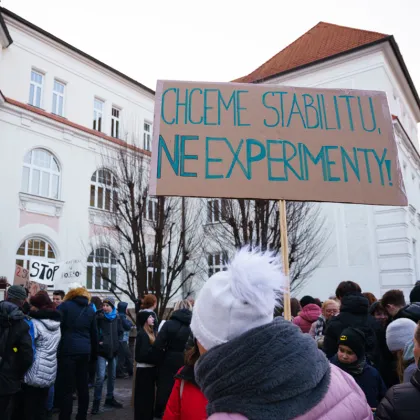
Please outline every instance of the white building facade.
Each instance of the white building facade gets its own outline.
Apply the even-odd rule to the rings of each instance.
[[[326,24],[322,22],[251,74],[238,81],[260,82],[292,86],[373,90],[386,92],[393,121],[409,207],[388,207],[326,203],[321,205],[326,221],[325,227],[328,240],[325,245],[326,256],[299,293],[300,297],[306,294],[325,299],[334,294],[338,283],[344,280],[351,280],[359,283],[363,291],[371,292],[378,296],[391,289],[402,289],[407,297],[416,281],[420,280],[419,263],[420,219],[420,161],[417,125],[420,121],[420,101],[398,48],[393,37]],[[372,37],[373,41],[331,52],[325,51],[326,39],[343,37],[349,44],[363,34]],[[271,66],[271,71],[262,79],[265,65]],[[296,63],[285,70],[284,63],[288,60]],[[305,48],[306,41],[310,52]]]
[[[10,12],[0,7],[0,135],[1,143],[0,164],[3,175],[0,182],[1,208],[0,231],[0,274],[13,282],[15,263],[26,267],[31,258],[59,261],[82,258],[87,264],[87,288],[100,294],[106,287],[95,269],[100,264],[112,278],[116,278],[117,268],[116,256],[104,248],[94,249],[91,244],[102,243],[100,236],[106,234],[100,223],[102,212],[111,211],[113,190],[112,173],[104,165],[104,151],[114,150],[134,138],[142,145],[144,156],[150,156],[153,123],[154,91],[87,55]]]

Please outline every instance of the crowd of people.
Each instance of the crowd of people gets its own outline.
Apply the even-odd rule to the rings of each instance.
[[[226,270],[214,274],[205,284],[194,301],[189,299],[176,302],[168,320],[159,320],[156,313],[157,300],[154,295],[145,295],[135,308],[137,335],[133,360],[129,344],[129,335],[134,326],[128,316],[127,303],[115,301],[114,297],[93,298],[83,286],[72,289],[66,294],[56,290],[51,301],[47,292],[41,291],[29,299],[27,290],[21,286],[10,286],[0,306],[0,412],[4,420],[45,420],[56,409],[60,420],[70,420],[75,394],[78,399],[77,420],[86,420],[89,409],[89,387],[93,387],[92,416],[100,412],[104,385],[107,381],[104,405],[117,409],[123,406],[114,396],[115,379],[134,377],[134,420],[202,420],[208,418],[212,420],[292,420],[370,420],[418,420],[420,416],[420,283],[413,287],[408,305],[401,290],[388,290],[378,301],[372,293],[363,293],[359,285],[351,281],[340,282],[333,296],[323,302],[311,296],[291,299],[292,321],[285,320],[281,309],[283,276],[275,255],[242,249],[238,251]]]

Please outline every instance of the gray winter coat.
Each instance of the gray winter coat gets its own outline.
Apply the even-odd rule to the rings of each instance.
[[[59,312],[55,310],[41,310],[34,312],[29,312],[34,326],[34,338],[35,354],[33,363],[31,367],[25,375],[24,382],[28,385],[40,388],[49,388],[55,382],[57,370],[57,352],[61,337],[60,322],[61,316]]]

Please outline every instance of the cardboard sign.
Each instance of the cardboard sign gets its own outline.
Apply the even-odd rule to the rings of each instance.
[[[49,286],[54,286],[54,278],[56,273],[59,269],[61,265],[54,263],[49,263],[45,261],[39,260],[31,260],[29,267],[29,273],[30,281]]]
[[[150,186],[150,195],[241,198],[280,199],[303,201],[316,201],[407,206],[407,199],[399,165],[394,133],[385,92],[287,87],[272,85],[253,85],[233,83],[206,83],[158,81],[156,93],[154,134]]]
[[[27,286],[27,282],[29,281],[29,271],[26,269],[16,264],[15,269],[14,281],[13,284],[16,285],[21,285],[25,287]]]

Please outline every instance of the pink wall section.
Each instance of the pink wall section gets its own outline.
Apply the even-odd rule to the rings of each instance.
[[[44,215],[25,211],[21,209],[20,214],[20,219],[19,228],[29,224],[40,224],[45,225],[51,228],[59,234],[59,218],[57,217]]]

